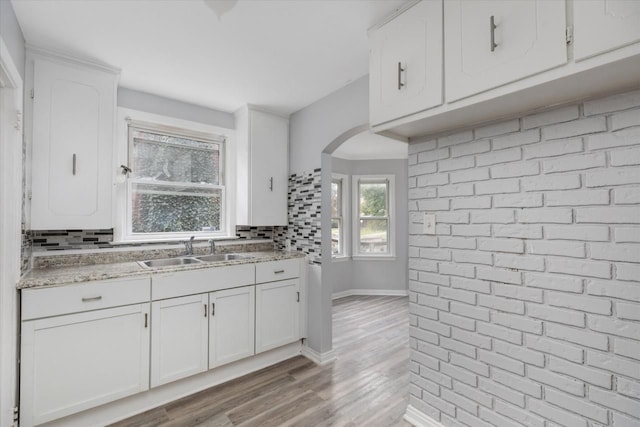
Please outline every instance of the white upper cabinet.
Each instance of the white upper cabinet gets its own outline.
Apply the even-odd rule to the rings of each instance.
[[[444,22],[446,86],[446,97],[448,102],[455,101],[520,79],[565,64],[567,60],[565,2],[544,0],[446,0],[444,8]]]
[[[574,17],[574,55],[576,60],[580,60],[616,49],[640,41],[640,1],[634,0],[591,0],[589,1],[574,1],[573,5]]]
[[[288,133],[289,123],[288,119],[277,115],[245,107],[236,113],[236,123],[238,144],[237,149],[238,166],[237,173],[237,224],[254,226],[287,225],[288,167]]]
[[[117,74],[82,64],[32,54],[33,62],[32,154],[32,192],[31,229],[87,229],[108,228],[112,226],[111,194],[112,168],[112,153],[115,117]]]
[[[424,1],[411,7],[381,26],[371,30],[369,39],[370,43],[370,122],[375,125],[442,104],[442,42],[442,1]]]

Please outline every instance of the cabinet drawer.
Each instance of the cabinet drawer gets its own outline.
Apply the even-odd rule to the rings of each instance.
[[[154,275],[152,281],[152,300],[157,300],[209,292],[255,284],[255,269],[254,264],[242,264],[240,265],[211,268],[177,272],[159,275]]]
[[[150,297],[150,279],[146,277],[88,282],[59,287],[39,289],[28,289],[22,290],[22,320],[54,316],[119,306],[148,302]]]
[[[256,283],[262,283],[298,277],[300,276],[300,259],[292,259],[288,260],[274,261],[256,264]]]

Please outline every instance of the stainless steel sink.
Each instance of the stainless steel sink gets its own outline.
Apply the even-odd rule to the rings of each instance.
[[[201,261],[195,258],[189,257],[179,257],[177,258],[155,259],[153,260],[139,261],[138,264],[145,268],[154,268],[176,266],[195,264],[201,263]]]
[[[234,254],[211,254],[213,255],[202,256],[198,256],[197,259],[206,262],[218,262],[236,260],[247,259],[254,258],[246,255]]]

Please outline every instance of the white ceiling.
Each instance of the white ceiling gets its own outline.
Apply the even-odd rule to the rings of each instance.
[[[338,147],[332,154],[332,156],[350,160],[398,159],[406,159],[408,156],[408,143],[393,139],[366,131],[351,138]]]
[[[295,112],[360,77],[368,73],[368,51],[366,30],[407,0],[240,0],[236,3],[232,0],[98,0],[88,1],[66,0],[12,0],[16,15],[28,43],[96,60],[122,69],[121,86],[216,109],[231,112],[248,103],[284,114]],[[214,11],[219,8],[224,12],[220,16]]]

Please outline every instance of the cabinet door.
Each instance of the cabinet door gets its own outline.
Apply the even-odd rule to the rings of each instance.
[[[444,6],[444,15],[446,83],[446,100],[450,102],[488,90],[561,65],[567,62],[565,2],[553,0],[447,0]]]
[[[574,55],[576,60],[580,60],[640,41],[640,1],[634,0],[593,0],[589,1],[574,1],[573,5],[574,15]]]
[[[151,371],[151,387],[157,386],[202,372],[207,371],[208,343],[208,294],[195,295],[152,302]]]
[[[250,115],[250,189],[250,218],[252,226],[281,225],[287,225],[288,167],[288,119],[259,111],[251,110]]]
[[[59,418],[127,396],[147,390],[149,385],[149,303],[21,322],[21,425],[35,425]]]
[[[32,229],[107,228],[112,227],[111,210],[111,167],[115,103],[115,77],[110,74],[80,67],[53,62],[43,59],[36,59],[34,65],[32,200]]]
[[[247,357],[255,355],[255,286],[245,287],[210,293],[209,344],[209,369]]]
[[[370,34],[370,121],[372,125],[378,124],[421,111],[442,104],[442,42],[442,1],[423,1],[407,10]]]
[[[256,354],[287,344],[297,341],[299,337],[299,322],[300,314],[299,303],[300,299],[299,290],[299,281],[296,279],[256,285]]]

